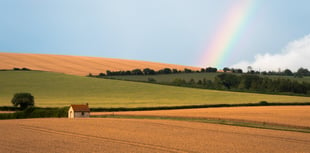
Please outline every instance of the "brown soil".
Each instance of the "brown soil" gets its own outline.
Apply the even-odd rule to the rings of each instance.
[[[304,133],[260,129],[201,123],[179,121],[157,120],[117,119],[111,119],[107,118],[103,119],[35,119],[13,120],[6,120],[0,121],[1,136],[0,139],[0,152],[43,152],[47,153],[52,152],[73,152],[77,153],[82,152],[215,152],[219,153],[226,152],[280,152],[309,152],[310,144],[310,134]]]
[[[118,71],[122,70],[124,71],[128,70],[150,68],[155,70],[159,70],[165,68],[169,68],[173,69],[184,70],[184,68],[188,68],[194,70],[201,70],[197,67],[184,66],[180,65],[151,62],[132,60],[119,59],[96,57],[75,56],[61,55],[38,54],[18,53],[0,53],[0,60],[1,62],[0,69],[24,68],[28,68],[34,70],[39,70],[55,72],[77,75],[85,76],[91,73],[95,75],[102,73],[106,73],[107,70],[114,71]]]

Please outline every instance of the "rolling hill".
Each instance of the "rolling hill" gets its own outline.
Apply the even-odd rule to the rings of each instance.
[[[35,97],[35,102],[37,106],[45,106],[50,107],[67,106],[73,103],[77,104],[88,102],[91,107],[145,107],[168,106],[194,105],[205,104],[229,104],[256,103],[261,101],[276,102],[309,102],[310,98],[308,97],[291,96],[258,94],[210,90],[169,86],[154,84],[116,80],[94,78],[48,72],[34,71],[0,71],[0,106],[10,106],[13,94],[19,92],[31,92]]]
[[[186,68],[194,70],[200,70],[200,68],[196,67],[185,66],[172,64],[166,64],[162,63],[152,62],[133,60],[120,59],[97,57],[74,56],[64,55],[59,55],[39,54],[17,53],[6,53],[0,52],[0,62],[1,60],[0,69],[24,68],[28,68],[34,70],[38,70],[54,72],[76,75],[85,76],[89,74],[89,73],[96,74],[103,72],[105,73],[107,70],[114,71],[128,70],[150,68],[155,70],[159,70],[164,68],[168,68],[182,70]]]

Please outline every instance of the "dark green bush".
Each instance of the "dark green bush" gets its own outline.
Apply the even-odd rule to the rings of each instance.
[[[14,119],[31,118],[41,118],[62,117],[68,117],[67,112],[69,108],[68,107],[58,108],[43,108],[29,107],[24,110],[9,114],[0,114],[0,119]]]
[[[11,101],[14,106],[16,107],[20,107],[21,110],[23,110],[30,106],[34,106],[34,97],[29,93],[18,93],[14,94],[14,95]]]
[[[270,104],[266,101],[262,101],[258,104],[265,105],[267,105]]]

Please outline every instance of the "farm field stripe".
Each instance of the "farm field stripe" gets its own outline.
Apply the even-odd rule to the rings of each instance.
[[[198,122],[227,125],[236,126],[247,127],[254,128],[269,129],[273,130],[290,131],[297,132],[310,133],[310,127],[300,126],[289,125],[283,124],[264,122],[245,120],[232,119],[222,118],[207,118],[203,117],[199,118],[191,117],[182,117],[178,116],[176,117],[170,116],[166,116],[136,115],[116,115],[112,114],[110,115],[92,116],[92,117],[113,118],[123,118],[144,119],[153,119],[172,120],[187,121]]]
[[[102,140],[106,141],[110,141],[110,142],[123,144],[130,145],[147,148],[154,149],[161,151],[166,151],[178,153],[183,153],[192,152],[188,150],[183,150],[176,148],[169,147],[151,144],[148,144],[139,142],[129,141],[118,139],[105,137],[92,135],[88,135],[80,133],[78,133],[67,131],[53,130],[53,129],[37,127],[38,126],[21,125],[23,128],[31,130],[38,131],[46,133],[56,134],[63,135],[76,136],[84,138],[93,138]]]
[[[113,112],[92,112],[91,114],[92,116],[99,115],[107,115],[111,114],[118,115],[130,115],[151,116],[164,116],[198,118],[214,118],[219,119],[217,118],[233,119],[242,120],[257,121],[261,123],[274,123],[287,125],[288,124],[293,126],[310,127],[310,106],[260,106],[258,107],[236,107],[214,108],[208,108],[186,109],[164,110],[140,111],[135,111]]]
[[[90,73],[94,74],[98,74],[104,72],[108,70],[113,71],[126,70],[130,70],[138,68],[140,69],[149,68],[153,69],[158,70],[165,68],[174,68],[180,70],[187,68],[195,70],[200,70],[200,67],[186,66],[181,65],[152,62],[135,60],[119,59],[99,57],[90,57],[82,56],[64,55],[42,54],[18,53],[6,53],[0,52],[0,61],[4,61],[2,65],[0,65],[0,69],[11,69],[15,67],[19,67],[21,68],[25,67],[34,70],[39,70],[63,73],[84,76],[88,75]],[[14,60],[18,58],[20,60]]]
[[[66,119],[50,118],[52,119],[35,119],[11,120],[1,121],[0,128],[6,131],[1,138],[0,149],[3,152],[14,152],[16,150],[1,146],[8,146],[12,143],[26,149],[22,152],[169,152],[169,150],[165,151],[146,147],[121,143],[79,135],[80,134],[94,136],[131,141],[147,144],[162,146],[169,148],[177,148],[184,152],[217,152],[221,153],[234,152],[308,152],[310,143],[309,134],[305,133],[272,130],[252,128],[195,122],[178,121],[170,120],[132,119],[110,118]],[[37,131],[37,128],[32,129],[24,128],[23,124],[27,127],[37,127],[39,129],[51,129],[52,133]],[[53,131],[66,131],[76,133],[78,135],[70,134],[53,134]]]

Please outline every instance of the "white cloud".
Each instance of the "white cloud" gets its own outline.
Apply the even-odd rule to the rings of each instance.
[[[272,54],[268,53],[255,55],[255,60],[252,62],[246,61],[242,61],[238,63],[231,66],[233,68],[240,68],[244,70],[245,71],[247,71],[247,67],[250,66],[255,70],[268,71],[278,71],[279,69],[283,70],[285,69],[289,69],[293,71],[296,71],[301,67],[309,69],[310,67],[310,34],[302,38],[291,42],[287,44],[287,45],[281,52],[276,54]]]

